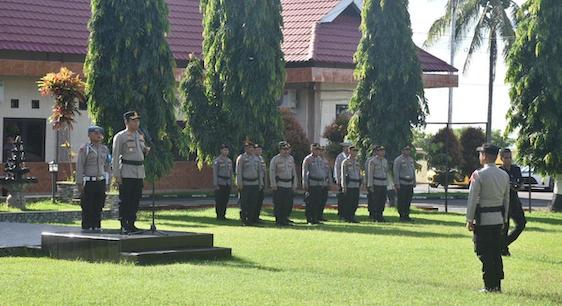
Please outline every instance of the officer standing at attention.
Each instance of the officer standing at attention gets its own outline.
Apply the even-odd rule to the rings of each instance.
[[[322,218],[324,193],[327,188],[327,179],[329,176],[324,159],[321,155],[321,147],[319,143],[315,143],[310,146],[311,153],[304,158],[302,165],[302,185],[306,193],[305,196],[305,213],[308,224],[312,225],[317,224],[321,224],[320,219]]]
[[[324,211],[328,198],[328,192],[332,183],[332,179],[331,178],[332,176],[330,172],[331,171],[328,160],[326,159],[325,154],[325,147],[321,145],[320,152],[320,158],[321,156],[323,162],[326,175],[326,180],[325,178],[326,183],[322,191],[320,210],[318,214],[319,216],[319,221],[323,222],[328,221],[325,217],[324,215]]]
[[[287,226],[293,223],[289,218],[291,214],[293,206],[293,195],[298,185],[296,171],[296,167],[293,156],[290,155],[290,144],[285,141],[281,141],[278,145],[279,150],[279,154],[273,157],[270,163],[269,176],[270,174],[270,182],[273,193],[274,213],[276,220],[276,224],[279,226]]]
[[[341,221],[344,217],[342,213],[343,201],[343,192],[341,188],[342,184],[340,180],[341,176],[341,165],[344,160],[349,157],[351,143],[347,142],[343,142],[339,144],[342,146],[342,152],[339,154],[337,156],[334,163],[334,169],[333,171],[334,181],[338,187],[338,192],[336,195],[337,199],[338,215]]]
[[[502,255],[507,256],[511,255],[508,246],[516,240],[525,228],[527,222],[524,213],[521,202],[518,196],[518,192],[522,184],[522,176],[520,167],[516,165],[512,164],[512,153],[510,149],[506,148],[501,151],[500,156],[502,163],[501,169],[508,173],[510,180],[510,202],[507,222],[503,232],[505,239],[505,244],[502,250]],[[514,219],[515,227],[512,231],[508,233],[509,229],[509,219]]]
[[[399,220],[403,222],[408,221],[413,221],[410,217],[410,209],[413,193],[413,189],[416,185],[415,164],[414,160],[411,156],[411,152],[412,148],[408,145],[402,149],[402,154],[395,159],[393,166],[395,188],[397,192],[397,201],[398,211],[400,216]]]
[[[474,171],[470,178],[471,182],[467,204],[467,229],[474,232],[473,239],[476,253],[482,264],[483,279],[485,287],[481,292],[501,292],[501,281],[504,277],[503,266],[501,251],[503,247],[502,228],[507,221],[507,213],[509,209],[509,177],[506,172],[496,167],[495,162],[499,149],[496,145],[486,143],[477,148],[482,169]]]
[[[390,171],[387,160],[385,158],[385,147],[378,145],[373,148],[375,155],[371,158],[367,160],[366,169],[368,195],[368,202],[369,216],[373,221],[382,222],[386,222],[383,216],[387,195],[387,188],[389,177],[389,173]]]
[[[261,170],[260,172],[261,162],[255,155],[254,143],[250,141],[244,141],[244,153],[238,156],[236,163],[236,180],[239,193],[240,209],[240,217],[243,225],[251,225],[255,224],[259,216],[256,216],[258,202],[259,200],[259,191],[261,187]]]
[[[229,153],[229,146],[223,143],[220,147],[220,154],[213,162],[213,182],[215,193],[215,201],[216,205],[215,208],[217,220],[226,220],[226,211],[230,195],[232,180],[233,165],[232,160],[228,157]]]
[[[257,144],[255,144],[255,155],[259,158],[261,167],[260,168],[260,186],[259,195],[256,214],[257,218],[256,223],[262,223],[262,220],[258,217],[260,217],[264,199],[264,193],[267,180],[267,168],[265,160],[262,155],[263,153],[263,149],[261,145]]]
[[[140,122],[140,115],[135,111],[128,111],[123,116],[126,128],[118,133],[113,138],[112,164],[113,174],[119,186],[119,219],[121,223],[121,234],[129,234],[141,231],[135,226],[136,216],[140,200],[142,195],[143,183],[145,177],[144,158],[149,152],[151,148],[145,145],[144,135],[139,132]]]
[[[105,203],[106,193],[106,188],[110,182],[110,152],[106,145],[102,144],[104,129],[98,126],[92,126],[88,128],[88,135],[90,142],[80,147],[77,158],[76,167],[76,183],[81,195],[82,221],[82,230],[98,232],[101,231],[101,215],[102,209]]]
[[[355,146],[350,146],[349,157],[342,162],[340,179],[341,183],[341,187],[344,195],[343,198],[342,215],[345,221],[351,223],[360,223],[355,219],[355,214],[358,207],[359,195],[359,191],[362,180],[359,163],[356,158],[358,150]]]

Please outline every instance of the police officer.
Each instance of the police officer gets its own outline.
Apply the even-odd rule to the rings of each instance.
[[[322,188],[321,199],[321,203],[319,208],[320,210],[318,214],[319,218],[319,221],[329,221],[325,218],[324,214],[324,210],[328,199],[328,192],[331,185],[332,180],[330,178],[332,177],[330,173],[330,168],[329,163],[325,156],[325,147],[321,145],[320,150],[320,156],[322,160],[326,175],[326,185]]]
[[[267,170],[266,172],[267,167],[266,162],[263,156],[262,157],[263,151],[263,149],[261,145],[257,144],[255,144],[255,153],[256,157],[258,157],[260,161],[260,185],[259,196],[258,200],[256,216],[257,216],[256,222],[258,223],[262,223],[262,221],[259,217],[261,214],[264,198],[264,191],[266,186],[267,178]]]
[[[302,165],[302,185],[306,193],[305,196],[305,213],[308,225],[321,224],[320,219],[322,218],[324,194],[327,190],[329,173],[324,159],[321,155],[322,148],[319,143],[315,143],[310,146],[311,153],[304,158]]]
[[[506,172],[496,167],[495,162],[499,149],[496,145],[486,143],[477,148],[482,169],[474,171],[470,178],[471,182],[469,192],[466,217],[468,230],[474,232],[473,239],[476,253],[482,263],[483,280],[485,287],[481,292],[501,292],[501,280],[504,276],[501,250],[503,246],[502,227],[507,221],[507,214],[509,207],[509,177]]]
[[[521,202],[518,196],[518,192],[522,184],[522,176],[520,167],[516,165],[512,164],[512,153],[510,149],[506,148],[501,151],[500,156],[503,165],[500,168],[508,173],[510,180],[510,201],[508,217],[508,221],[504,229],[505,245],[502,251],[502,255],[507,256],[511,256],[508,246],[516,240],[525,228],[527,222],[524,213]],[[509,231],[509,219],[514,219],[515,227],[510,233]]]
[[[121,223],[121,230],[122,234],[129,234],[141,231],[135,226],[136,216],[140,200],[142,195],[143,183],[145,176],[144,159],[145,155],[149,153],[150,149],[145,143],[144,135],[139,131],[140,123],[140,115],[135,111],[128,111],[123,116],[126,128],[115,135],[113,139],[113,157],[112,161],[113,175],[119,185],[119,219]]]
[[[254,143],[250,141],[245,141],[244,146],[244,153],[238,156],[236,163],[236,180],[239,193],[240,211],[240,217],[243,225],[254,225],[259,217],[256,215],[259,198],[259,191],[262,186],[261,179],[261,162],[255,155]]]
[[[340,179],[343,196],[342,216],[345,221],[351,223],[360,223],[355,219],[355,214],[358,207],[359,195],[359,191],[362,180],[359,163],[357,160],[357,155],[358,149],[353,145],[349,147],[349,155],[342,163],[340,171],[341,175]]]
[[[343,142],[339,144],[342,146],[342,152],[339,154],[337,156],[334,163],[334,169],[333,171],[334,181],[338,187],[338,192],[336,195],[337,199],[338,215],[340,220],[344,219],[342,212],[343,202],[343,192],[341,188],[342,184],[340,180],[341,176],[341,165],[344,160],[349,157],[351,143],[347,142]]]
[[[80,147],[77,158],[76,167],[76,183],[81,195],[82,221],[82,230],[88,231],[91,230],[96,232],[101,231],[101,215],[102,209],[105,203],[106,192],[106,188],[110,181],[110,152],[108,148],[102,144],[104,129],[98,126],[92,126],[88,128],[88,137],[91,141]]]
[[[413,194],[413,190],[416,185],[415,164],[414,160],[411,155],[412,148],[408,145],[401,150],[402,154],[395,159],[393,165],[394,179],[394,183],[397,194],[397,204],[400,217],[400,221],[404,222],[407,221],[413,221],[410,217],[410,207]]]
[[[387,195],[387,189],[390,171],[387,160],[385,158],[385,147],[378,145],[373,147],[374,156],[367,160],[365,169],[366,169],[368,195],[368,203],[369,215],[372,220],[379,222],[386,222],[383,216]]]
[[[226,220],[226,211],[230,195],[232,180],[233,165],[232,161],[229,157],[229,146],[223,143],[220,147],[220,154],[213,162],[213,182],[215,193],[215,208],[217,220]]]
[[[291,214],[293,206],[293,195],[298,185],[295,162],[293,156],[290,155],[290,144],[285,141],[281,141],[278,145],[279,150],[279,154],[273,157],[270,163],[269,176],[270,174],[270,182],[273,193],[274,214],[276,219],[276,224],[280,226],[287,226],[293,223],[289,218]]]

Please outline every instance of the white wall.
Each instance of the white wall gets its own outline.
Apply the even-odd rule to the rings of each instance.
[[[320,124],[321,128],[320,135],[322,135],[325,127],[332,123],[336,116],[336,105],[341,104],[348,105],[351,99],[354,87],[356,87],[352,84],[342,84],[326,83],[322,83],[320,86],[321,112],[321,120]],[[324,145],[328,143],[327,139],[322,137],[319,139],[320,143]]]
[[[23,77],[10,77],[0,76],[0,80],[4,86],[4,98],[0,97],[0,136],[3,136],[3,132],[4,118],[37,118],[46,119],[45,161],[50,161],[54,159],[54,151],[55,133],[48,119],[51,114],[51,110],[53,105],[53,97],[44,97],[39,94],[36,83],[39,78]],[[83,110],[80,116],[76,117],[74,128],[71,132],[71,141],[72,149],[75,153],[83,143],[87,142],[87,128],[93,123],[87,115],[87,111]],[[10,99],[19,99],[19,109],[11,109]],[[31,100],[40,100],[40,109],[32,109],[31,104]],[[3,149],[3,138],[0,142],[0,153]]]

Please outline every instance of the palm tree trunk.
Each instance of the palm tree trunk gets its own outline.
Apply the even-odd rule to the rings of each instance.
[[[492,137],[492,117],[493,95],[493,86],[495,78],[495,68],[497,53],[497,43],[495,30],[493,27],[490,31],[490,39],[489,62],[489,73],[488,96],[488,109],[487,113],[486,136],[486,141],[491,143]]]

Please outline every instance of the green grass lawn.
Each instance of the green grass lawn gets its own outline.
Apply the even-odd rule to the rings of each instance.
[[[25,209],[23,210],[15,208],[9,207],[4,203],[0,203],[0,213],[5,212],[11,212],[34,211],[64,211],[81,210],[80,206],[77,202],[76,204],[61,202],[52,203],[52,200],[41,200],[43,201],[32,202],[28,202]]]
[[[275,228],[272,223],[271,211],[265,211],[266,226],[262,227],[241,227],[237,221],[215,222],[213,209],[201,210],[158,212],[158,229],[215,233],[215,245],[232,247],[234,259],[227,261],[203,261],[147,266],[136,266],[129,264],[105,264],[58,260],[46,258],[0,257],[0,305],[26,304],[45,305],[95,304],[130,305],[352,305],[370,304],[389,305],[558,305],[562,304],[562,214],[531,213],[527,229],[511,248],[513,256],[504,260],[506,279],[503,284],[504,294],[481,294],[477,291],[482,287],[480,264],[472,250],[471,234],[464,229],[464,215],[416,211],[413,216],[417,221],[413,224],[396,223],[397,215],[394,209],[387,209],[387,218],[393,222],[385,224],[368,223],[350,224],[331,222],[323,226],[310,227],[303,224],[292,228]],[[142,214],[141,226],[148,228],[148,212]],[[304,222],[302,211],[296,211],[294,220]],[[104,227],[117,227],[117,221],[104,221]],[[228,217],[234,219],[239,211],[229,208]],[[328,217],[335,220],[334,211],[328,211]],[[365,218],[366,210],[360,208],[361,219]]]

